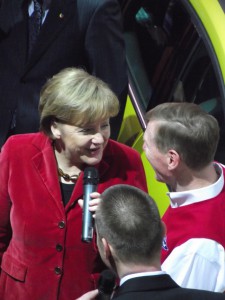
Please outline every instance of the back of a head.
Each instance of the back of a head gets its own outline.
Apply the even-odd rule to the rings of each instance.
[[[102,201],[100,203],[96,215],[96,223],[98,234],[100,238],[104,237],[113,248],[118,258],[125,263],[146,264],[151,262],[155,257],[159,258],[161,250],[163,231],[159,213],[155,203],[148,194],[135,187],[127,185],[116,185],[105,190],[101,196]]]
[[[193,103],[180,102],[178,103],[164,103],[157,106],[148,112],[146,116],[147,121],[157,121],[158,125],[157,133],[155,135],[155,140],[157,147],[161,152],[166,153],[169,149],[173,149],[177,151],[182,159],[186,164],[189,167],[196,170],[203,168],[213,161],[219,140],[219,126],[217,120],[212,116],[207,113],[199,106]]]

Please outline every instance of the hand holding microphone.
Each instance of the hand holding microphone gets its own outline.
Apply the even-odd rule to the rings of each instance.
[[[98,283],[98,289],[85,293],[85,294],[75,300],[95,300],[93,299],[100,300],[110,300],[116,283],[116,274],[109,270],[104,270],[100,275]]]
[[[93,235],[93,219],[92,214],[89,210],[89,202],[91,199],[90,194],[96,191],[97,189],[97,185],[99,180],[98,171],[96,168],[92,167],[88,167],[84,169],[83,185],[84,189],[83,210],[82,231],[82,241],[87,243],[92,241]]]
[[[110,270],[106,269],[108,270],[104,270],[101,274],[98,283],[98,289],[99,293],[96,298],[98,300],[110,300],[111,298],[111,296],[115,287],[116,281],[116,277],[115,273]]]

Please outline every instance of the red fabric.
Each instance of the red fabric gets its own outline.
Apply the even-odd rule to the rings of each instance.
[[[188,205],[175,208],[169,207],[165,213],[162,219],[165,224],[167,229],[166,236],[166,244],[168,249],[166,250],[162,247],[162,262],[166,261],[165,260],[174,249],[175,248],[192,238],[204,238],[213,240],[219,243],[225,248],[225,184],[221,192],[217,197],[196,203]],[[223,172],[225,177],[225,170],[223,167]]]
[[[105,268],[98,255],[95,240],[90,244],[81,243],[82,212],[77,202],[83,195],[83,172],[79,178],[69,202],[65,208],[62,202],[57,173],[57,167],[50,140],[41,133],[20,135],[9,138],[2,150],[0,157],[0,250],[2,256],[0,283],[0,300],[16,300],[69,300],[75,299],[83,293],[96,287],[96,282],[99,272]],[[100,193],[109,186],[121,183],[133,185],[147,191],[146,181],[143,168],[139,154],[126,146],[110,140],[105,150],[103,159],[99,166],[100,182],[97,189]],[[8,238],[10,234],[9,224],[11,224],[13,234],[8,246]],[[62,275],[55,273],[55,267],[61,267]],[[56,250],[57,244],[62,245],[63,251]],[[59,226],[63,220],[65,227]]]

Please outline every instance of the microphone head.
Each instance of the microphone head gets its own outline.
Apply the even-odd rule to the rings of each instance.
[[[96,168],[92,167],[86,167],[84,170],[83,184],[85,185],[86,184],[90,184],[97,185],[99,180],[98,170]]]
[[[98,283],[98,289],[100,294],[102,294],[111,295],[115,286],[116,280],[116,274],[109,270],[104,270],[101,274]]]

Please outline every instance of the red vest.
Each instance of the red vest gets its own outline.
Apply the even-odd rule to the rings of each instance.
[[[166,236],[163,242],[161,262],[163,263],[168,256],[173,250],[173,249],[187,241],[192,238],[204,238],[213,240],[219,243],[225,248],[225,184],[222,190],[219,195],[214,198],[196,203],[188,205],[175,208],[169,207],[165,213],[162,219],[165,224],[167,228]],[[223,175],[225,178],[225,170],[223,167]]]

